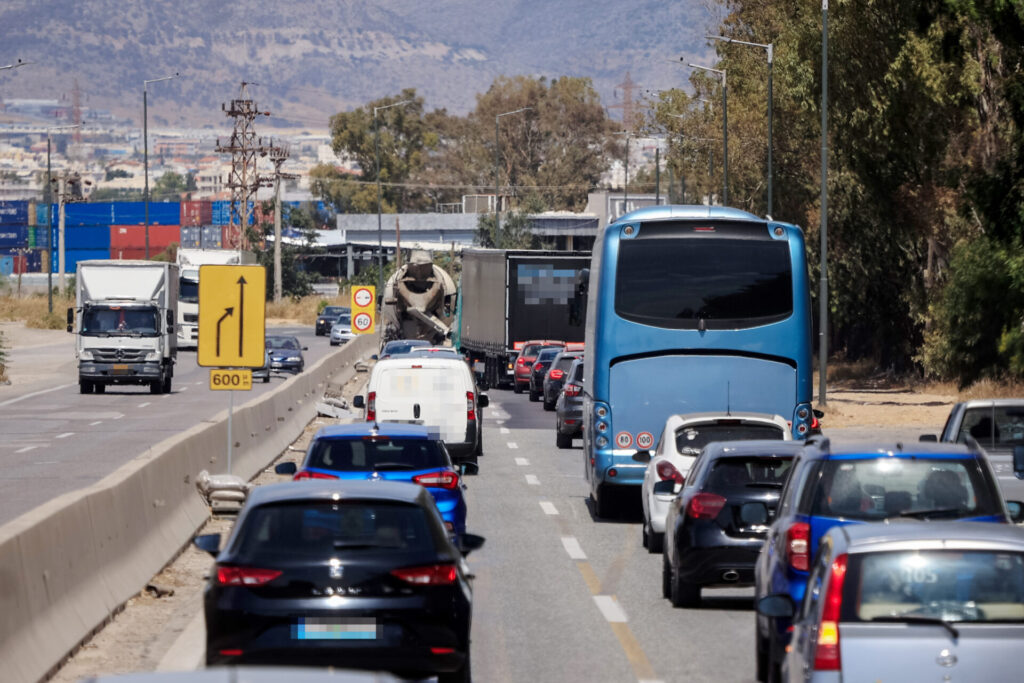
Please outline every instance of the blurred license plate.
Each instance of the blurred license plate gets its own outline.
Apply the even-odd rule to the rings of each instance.
[[[375,619],[371,618],[344,619],[328,618],[300,618],[296,626],[292,628],[293,638],[301,640],[375,640],[377,636],[377,627]]]
[[[115,364],[111,367],[114,374],[126,374],[130,372],[131,366],[127,364]]]

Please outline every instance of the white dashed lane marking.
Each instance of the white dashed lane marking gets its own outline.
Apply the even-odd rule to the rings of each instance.
[[[89,426],[96,426],[102,424],[102,421],[95,421],[91,423],[90,422]]]
[[[540,501],[540,506],[546,515],[557,515],[559,514],[555,506],[551,502],[545,501]]]
[[[574,560],[586,560],[586,555],[582,549],[578,541],[575,537],[570,536],[568,537],[561,537],[562,544],[570,558]]]
[[[144,402],[140,404],[137,406],[140,408],[148,407],[147,406],[151,404],[151,402]]]
[[[595,595],[593,598],[595,603],[608,623],[626,623],[628,620],[625,613],[617,601],[612,596],[606,595]]]
[[[514,459],[517,466],[527,466],[529,465],[529,461],[527,458],[517,457]]]
[[[19,454],[28,452],[34,449],[38,448],[38,446],[32,445],[30,446],[26,446],[14,452],[18,454]]]
[[[506,446],[510,449],[518,449],[518,444],[515,442],[508,442]]]
[[[529,474],[525,476],[526,482],[530,485],[539,486],[540,482],[536,475]]]
[[[506,427],[500,427],[500,434],[509,434],[512,432]]]
[[[57,439],[61,439],[69,437],[75,434],[73,433],[75,432],[66,432],[68,433],[63,433],[54,437]]]

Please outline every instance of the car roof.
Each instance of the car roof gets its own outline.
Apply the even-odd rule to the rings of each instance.
[[[267,504],[297,501],[317,501],[351,499],[376,499],[390,502],[411,503],[418,503],[426,489],[416,484],[395,481],[377,480],[324,480],[314,479],[308,480],[268,484],[256,487],[250,492],[246,504],[246,508]]]
[[[996,398],[994,399],[974,399],[957,404],[967,409],[983,407],[987,407],[1024,406],[1024,398]]]
[[[386,349],[392,346],[405,345],[410,345],[416,347],[428,347],[432,345],[428,340],[412,339],[399,339],[397,340],[393,340],[386,342],[383,348]]]
[[[404,368],[409,369],[414,364],[421,368],[457,368],[469,370],[463,358],[446,355],[412,356],[402,353],[401,355],[377,361],[374,367],[374,373],[379,368],[387,369],[392,368]]]
[[[674,431],[683,426],[716,420],[731,419],[762,421],[766,423],[778,424],[779,420],[786,425],[786,420],[782,416],[765,413],[751,412],[734,412],[700,412],[671,415],[666,422],[665,429]]]
[[[711,442],[705,448],[705,452],[710,457],[718,458],[756,455],[771,456],[794,456],[804,448],[804,443],[800,441],[770,440],[738,440],[732,441]]]
[[[316,432],[313,439],[333,439],[358,438],[375,434],[383,436],[416,439],[431,439],[428,428],[422,425],[384,422],[379,423],[363,422],[356,423],[331,425],[323,427]]]
[[[868,524],[858,524],[833,527],[829,533],[836,545],[837,552],[878,552],[888,550],[981,549],[1001,549],[1024,552],[1024,533],[1014,525],[964,521],[943,522],[900,519]]]
[[[978,457],[978,453],[964,445],[949,443],[919,442],[885,442],[844,444],[833,448],[828,439],[808,440],[804,457],[811,459],[847,459],[880,457],[884,456],[897,457],[929,456],[947,458],[965,459]]]

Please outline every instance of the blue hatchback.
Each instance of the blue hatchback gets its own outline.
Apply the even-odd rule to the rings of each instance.
[[[987,459],[981,454],[961,446],[919,443],[863,446],[832,449],[827,438],[813,438],[798,455],[781,495],[777,512],[755,566],[756,600],[769,594],[788,593],[796,605],[802,602],[807,582],[808,567],[824,534],[835,525],[901,520],[916,524],[924,520],[954,520],[1007,523],[1010,517]],[[756,639],[757,680],[775,680],[789,639],[790,622],[758,615]]]
[[[291,462],[278,464],[274,470],[279,474],[291,474],[295,480],[314,479],[376,480],[418,483],[431,493],[446,526],[457,541],[465,531],[467,509],[463,489],[462,474],[475,472],[475,464],[467,463],[456,469],[438,435],[419,425],[388,423],[380,424],[362,422],[324,427],[315,434],[300,467]]]

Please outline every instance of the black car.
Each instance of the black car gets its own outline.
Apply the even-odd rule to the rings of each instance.
[[[351,308],[343,306],[326,306],[319,314],[315,323],[315,334],[318,336],[329,334],[332,326],[341,314],[351,314]]]
[[[574,351],[562,351],[555,356],[544,377],[542,384],[543,408],[548,411],[555,411],[555,405],[562,387],[567,378],[567,374],[572,365],[574,360],[583,356],[582,352]]]
[[[459,549],[451,541],[430,493],[420,485],[394,482],[313,480],[260,486],[251,493],[222,551],[219,533],[196,537],[195,546],[217,557],[204,593],[207,666],[240,664],[328,666],[391,671],[397,675],[422,678],[437,675],[440,682],[470,681],[470,635],[472,591],[462,555],[483,545],[482,537],[463,534]]]
[[[556,356],[563,350],[562,347],[549,347],[541,350],[538,354],[531,368],[529,384],[529,400],[535,402],[539,400],[543,390],[544,377],[551,366]]]
[[[670,599],[675,607],[699,606],[702,588],[748,586],[754,585],[754,567],[794,456],[803,446],[802,442],[752,440],[713,442],[706,446],[691,467],[684,487],[671,503],[667,514],[663,566],[662,596]],[[655,484],[655,493],[661,485],[671,492],[675,484],[671,479]]]
[[[278,372],[284,372],[301,373],[304,369],[304,357],[301,351],[308,350],[308,347],[302,346],[299,340],[294,336],[274,335],[268,335],[265,340],[266,346],[270,353],[271,361],[271,369]]]

